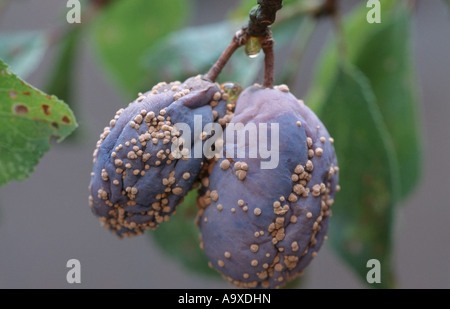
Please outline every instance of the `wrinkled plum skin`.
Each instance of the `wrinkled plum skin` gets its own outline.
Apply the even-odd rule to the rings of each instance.
[[[90,204],[92,211],[104,225],[119,236],[131,236],[142,233],[145,229],[153,229],[172,214],[184,195],[190,190],[203,164],[204,158],[175,159],[169,155],[172,143],[158,137],[155,145],[148,129],[153,126],[156,133],[164,133],[161,125],[168,125],[165,129],[172,129],[173,125],[180,122],[187,123],[191,129],[191,149],[195,143],[193,123],[195,115],[200,115],[204,125],[224,116],[226,112],[226,101],[217,98],[221,91],[218,85],[197,77],[188,79],[182,84],[178,82],[168,84],[160,83],[150,91],[142,95],[122,111],[118,112],[110,125],[101,136],[94,154],[94,166],[89,187],[90,193]],[[163,179],[173,179],[171,184],[163,183]],[[214,97],[216,101],[213,107],[210,103]],[[140,121],[139,128],[131,126]],[[146,118],[152,111],[155,116]],[[190,175],[186,180],[182,175]],[[170,140],[174,136],[168,135]],[[180,93],[179,98],[174,98]],[[162,159],[161,149],[164,155]]]
[[[215,163],[209,176],[209,185],[201,187],[200,200],[210,196],[215,190],[218,196],[216,201],[209,199],[199,219],[203,247],[211,265],[226,277],[231,282],[240,287],[273,288],[281,286],[300,273],[316,255],[324,240],[327,230],[331,207],[338,184],[338,169],[333,143],[325,127],[313,112],[304,104],[287,91],[278,89],[263,89],[253,86],[245,90],[239,97],[232,123],[279,123],[279,139],[280,143],[279,164],[275,169],[260,169],[261,158],[230,159],[222,158]],[[313,163],[313,168],[309,175],[303,174],[308,180],[304,188],[310,191],[307,196],[295,194],[292,188],[301,180],[293,181],[292,176],[298,165],[306,166],[309,159]],[[245,162],[248,166],[244,180],[238,180],[234,166],[235,161]],[[226,169],[220,167],[224,160],[230,160],[230,167]],[[277,201],[281,207],[288,205],[283,212],[273,206]],[[323,184],[319,195],[315,185]],[[260,209],[260,215],[255,214],[256,207]],[[312,139],[312,144],[308,145],[308,137]],[[314,155],[310,157],[309,150],[314,151]]]

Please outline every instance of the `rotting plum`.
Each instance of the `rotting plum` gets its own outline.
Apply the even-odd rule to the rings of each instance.
[[[253,86],[243,91],[237,100],[235,114],[231,123],[253,124],[279,124],[279,165],[272,169],[261,169],[262,157],[237,159],[225,154],[231,150],[238,148],[237,144],[230,143],[225,133],[223,150],[225,157],[213,159],[202,171],[202,187],[196,203],[200,209],[198,220],[202,237],[201,245],[210,261],[210,265],[239,287],[261,288],[273,288],[281,286],[299,274],[316,255],[326,236],[328,222],[335,193],[339,190],[337,173],[338,168],[332,139],[319,119],[304,103],[293,96],[285,84],[272,89]],[[247,139],[245,143],[246,155],[250,150],[251,145]]]
[[[100,222],[119,236],[132,236],[154,228],[160,223],[167,220],[196,180],[204,161],[204,157],[195,158],[190,156],[194,144],[199,142],[203,143],[211,136],[202,131],[202,136],[194,136],[194,116],[202,116],[202,129],[205,124],[215,122],[225,125],[231,118],[231,111],[227,109],[226,95],[216,84],[197,76],[188,79],[184,82],[160,83],[150,91],[142,94],[125,109],[120,109],[101,135],[94,153],[94,166],[89,187],[90,193],[89,202],[94,214],[100,218]],[[191,145],[183,145],[180,130],[174,125],[185,122],[191,130]],[[174,142],[178,146],[175,153],[171,151]]]

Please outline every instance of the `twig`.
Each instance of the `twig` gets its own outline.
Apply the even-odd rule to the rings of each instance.
[[[248,32],[250,36],[261,37],[265,37],[267,34],[267,29],[270,25],[274,23],[276,16],[276,12],[282,8],[282,0],[258,0],[259,5],[251,10],[249,16]]]
[[[282,8],[282,0],[258,0],[259,5],[251,10],[249,14],[250,19],[247,27],[244,28],[236,33],[231,42],[226,49],[204,77],[214,82],[236,49],[245,44],[249,37],[259,37],[265,57],[265,67],[264,86],[271,88],[273,85],[274,58],[273,51],[273,41],[269,25],[270,26],[275,20],[277,11]]]
[[[263,84],[264,87],[272,88],[274,77],[274,56],[273,47],[274,43],[271,32],[270,27],[275,21],[277,11],[282,8],[282,0],[258,0],[258,6],[254,7],[249,14],[249,21],[248,26],[237,32],[226,49],[204,77],[214,82],[232,55],[238,48],[246,43],[250,37],[255,37],[259,38],[265,57],[265,68]],[[340,18],[337,8],[337,0],[326,0],[323,4],[316,6],[303,4],[293,11],[287,12],[283,15],[281,19],[286,20],[301,14],[306,14],[311,13],[314,17],[319,18],[325,16],[332,15],[337,26],[337,32],[341,31]],[[346,48],[341,40],[340,45],[340,50],[344,53]]]

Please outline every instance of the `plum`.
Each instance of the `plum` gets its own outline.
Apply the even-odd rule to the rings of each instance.
[[[148,229],[153,229],[162,222],[168,220],[185,194],[189,191],[196,180],[205,159],[202,153],[198,156],[191,156],[195,143],[205,143],[210,136],[204,132],[199,136],[194,136],[194,122],[200,120],[201,129],[206,123],[219,122],[224,124],[230,120],[230,112],[227,108],[226,96],[218,85],[197,76],[188,79],[184,82],[160,83],[144,94],[140,93],[138,98],[127,107],[119,110],[101,135],[94,153],[94,166],[89,187],[92,212],[100,218],[101,223],[119,236],[131,236],[139,234]],[[191,137],[189,143],[187,137],[181,133]],[[185,124],[180,130],[179,124]]]
[[[272,150],[278,150],[278,165],[262,168],[267,159],[253,141],[249,138],[239,143],[236,137],[238,131],[224,131],[223,156],[213,159],[200,175],[202,184],[197,202],[200,209],[198,223],[201,230],[202,246],[212,266],[238,287],[261,288],[273,288],[281,286],[301,273],[316,255],[326,237],[328,223],[335,194],[338,189],[338,168],[333,142],[325,127],[313,112],[300,100],[296,99],[285,85],[277,86],[272,89],[256,86],[245,89],[238,98],[234,117],[227,126],[240,124],[246,128],[253,124],[260,129],[258,133],[258,143],[266,143],[261,137],[267,134]],[[239,150],[245,150],[245,155],[240,157],[235,154]],[[267,132],[261,131],[261,124],[266,124]]]

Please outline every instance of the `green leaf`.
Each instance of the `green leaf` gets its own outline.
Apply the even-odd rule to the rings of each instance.
[[[358,6],[344,22],[344,37],[348,61],[354,65],[365,74],[369,81],[376,97],[376,102],[381,112],[393,141],[400,171],[401,189],[399,199],[404,199],[414,188],[420,177],[422,155],[420,125],[418,114],[417,88],[415,83],[411,43],[411,12],[406,2],[386,0],[381,7],[382,22],[378,24],[369,24],[366,20],[367,9],[364,5]],[[314,85],[308,96],[307,102],[314,108],[320,108],[317,104],[324,101],[324,96],[332,81],[338,68],[338,55],[336,40],[331,40],[325,49]]]
[[[151,1],[145,0],[130,0],[126,1],[116,1],[109,5],[99,17],[94,26],[93,41],[98,54],[98,59],[107,67],[107,72],[121,88],[131,95],[135,96],[137,92],[145,90],[152,86],[149,80],[153,72],[149,72],[142,64],[142,56],[145,51],[166,34],[180,27],[183,23],[189,10],[188,2],[184,0]]]
[[[71,27],[67,32],[62,39],[60,43],[58,53],[56,59],[53,63],[53,69],[50,76],[46,91],[53,94],[62,100],[66,101],[69,105],[73,98],[72,87],[74,76],[74,72],[76,61],[76,54],[79,44],[79,40],[82,28],[80,27]]]
[[[348,265],[366,282],[366,275],[369,269],[365,267],[369,259],[378,259],[381,264],[381,283],[372,286],[383,288],[392,287],[393,281],[391,259],[392,225],[395,202],[398,198],[399,182],[398,167],[392,141],[383,120],[368,80],[355,68],[348,66],[340,66],[318,112],[319,116],[335,140],[335,147],[338,160],[341,191],[337,194],[332,210],[329,235],[332,246]]]
[[[200,247],[200,235],[199,230],[195,223],[197,211],[196,203],[197,191],[192,189],[185,198],[184,202],[178,206],[176,214],[172,216],[169,221],[162,224],[154,231],[147,232],[155,241],[158,246],[165,252],[180,263],[189,270],[200,274],[219,277],[219,273],[208,266],[208,261],[204,252]]]
[[[45,32],[41,31],[21,31],[23,32],[9,33],[0,33],[0,56],[5,62],[9,64],[11,68],[15,73],[25,79],[29,74],[35,70],[40,63],[48,46],[48,41]]]
[[[8,70],[8,66],[0,59],[0,177],[0,186],[12,180],[25,180],[44,153],[50,149],[50,140],[57,137],[59,143],[77,127],[75,118],[72,112],[65,103],[52,96],[48,95],[29,85]]]
[[[365,42],[359,52],[354,58],[354,63],[369,79],[385,122],[393,139],[400,170],[401,190],[401,198],[405,198],[412,192],[420,177],[421,161],[421,142],[420,123],[418,119],[418,104],[416,82],[414,76],[411,37],[411,20],[410,12],[400,6],[398,10],[394,11],[392,17],[384,22],[383,27],[373,33]]]

